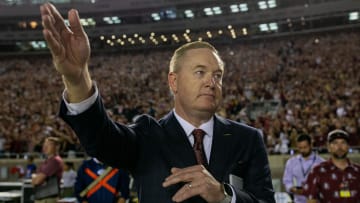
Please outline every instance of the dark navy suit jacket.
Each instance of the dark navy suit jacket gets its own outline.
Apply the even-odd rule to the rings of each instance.
[[[128,169],[135,179],[140,203],[172,203],[171,198],[183,184],[177,184],[166,188],[162,188],[162,183],[169,174],[172,167],[182,168],[197,164],[192,147],[183,129],[172,112],[158,121],[151,117],[146,115],[139,117],[133,125],[127,126],[116,123],[109,118],[99,96],[94,104],[87,111],[75,116],[69,116],[64,102],[61,103],[60,115],[75,131],[86,151],[91,157],[96,157],[103,162],[114,167]],[[238,203],[264,202],[275,203],[270,170],[265,146],[259,131],[254,128],[214,115],[214,127],[213,140],[208,170],[219,182],[229,183],[229,175],[233,174],[243,180],[243,186],[233,185]],[[194,197],[183,202],[190,203],[200,203],[205,201],[199,197]]]

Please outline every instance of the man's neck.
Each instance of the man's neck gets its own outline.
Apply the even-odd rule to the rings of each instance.
[[[46,155],[46,156],[48,159],[56,156],[58,154],[55,153],[50,154]]]
[[[303,156],[301,157],[305,160],[308,160],[310,158],[311,154],[305,157]]]
[[[196,127],[198,127],[202,124],[207,122],[212,118],[213,114],[209,113],[197,114],[186,114],[185,112],[178,110],[175,108],[174,110],[176,114],[189,123]]]
[[[332,157],[332,161],[335,166],[340,169],[343,170],[349,165],[348,160],[346,158],[340,159]]]

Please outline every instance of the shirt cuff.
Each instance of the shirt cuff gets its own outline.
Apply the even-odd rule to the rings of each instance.
[[[95,82],[93,82],[93,84],[95,91],[93,95],[92,95],[88,98],[78,103],[70,103],[66,100],[67,96],[67,91],[66,89],[64,90],[62,95],[63,99],[68,111],[67,114],[68,115],[74,115],[72,116],[78,115],[84,112],[90,108],[96,101],[97,98],[99,94],[98,89]]]
[[[235,191],[231,185],[229,184],[230,187],[232,191],[233,196],[232,194],[232,196],[231,203],[236,203],[236,196]]]

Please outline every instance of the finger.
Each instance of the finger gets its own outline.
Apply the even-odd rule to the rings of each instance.
[[[58,42],[49,30],[45,29],[44,28],[43,33],[44,37],[51,52],[54,58],[58,57],[62,52],[61,51],[62,48]]]
[[[61,41],[60,34],[59,34],[57,29],[55,29],[54,24],[52,19],[49,15],[46,15],[42,16],[42,22],[44,29],[50,30],[48,31],[51,32],[55,39],[59,42]]]
[[[184,168],[175,168],[175,167],[171,169],[172,174],[165,179],[166,180],[174,178],[180,176],[194,173],[204,171],[202,170],[207,170],[201,165],[194,165],[196,166],[192,166]]]
[[[202,165],[195,165],[193,166],[192,166],[184,168],[179,168],[173,167],[171,170],[172,174],[190,173],[193,172],[198,171],[200,171],[206,168]]]
[[[77,10],[76,9],[72,9],[68,12],[68,16],[71,29],[74,35],[80,37],[84,37],[86,35],[82,25],[81,24],[79,14]]]
[[[40,12],[42,17],[45,16],[49,16],[51,17],[53,22],[55,22],[55,20],[52,13],[51,12],[51,11],[48,4],[44,4],[40,6]]]
[[[180,170],[174,169],[177,172],[173,174],[166,178],[164,182],[163,181],[163,186],[165,187],[182,182],[192,182],[193,180],[197,178],[204,178],[206,173],[203,171],[206,170],[201,167],[193,167],[195,168],[187,169],[178,169]]]
[[[50,3],[46,3],[45,5],[48,10],[48,11],[54,20],[54,25],[55,27],[58,31],[58,33],[67,32],[65,33],[71,34],[72,32],[66,25],[64,20],[60,13],[59,12],[56,8],[55,6]]]
[[[172,198],[173,201],[177,202],[181,202],[187,199],[201,194],[202,190],[202,188],[198,186],[201,186],[196,184],[197,183],[191,182],[193,183],[186,184],[179,190],[178,190]]]

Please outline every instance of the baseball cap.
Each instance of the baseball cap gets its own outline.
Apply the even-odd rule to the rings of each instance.
[[[349,141],[349,134],[346,132],[342,130],[338,129],[337,129],[335,130],[334,130],[328,133],[327,139],[329,143],[336,139],[345,139],[348,143]]]

